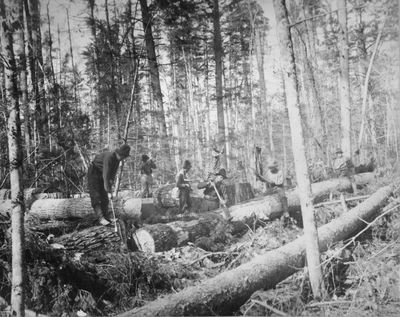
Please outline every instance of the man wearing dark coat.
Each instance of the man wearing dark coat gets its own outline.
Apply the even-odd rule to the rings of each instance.
[[[190,161],[189,160],[185,160],[182,170],[179,171],[176,177],[176,186],[179,190],[179,212],[182,213],[189,213],[189,211],[191,207],[191,202],[190,193],[191,189],[190,184],[187,179],[187,174],[190,170],[192,166]]]
[[[142,191],[141,196],[142,198],[146,198],[151,197],[150,187],[153,183],[152,170],[156,168],[156,166],[154,162],[148,155],[144,154],[143,156],[142,154],[142,164],[140,169],[141,175],[141,183]]]
[[[130,149],[129,145],[125,144],[119,148],[112,152],[107,151],[99,154],[94,158],[88,169],[88,184],[91,201],[91,204],[95,212],[95,214],[99,219],[99,223],[103,225],[107,225],[110,223],[110,219],[108,209],[109,199],[112,199],[112,184],[116,175],[119,165],[119,163],[130,155]]]
[[[222,167],[215,175],[215,177],[213,177],[204,182],[200,182],[198,185],[198,189],[204,189],[203,194],[206,201],[208,210],[214,210],[222,206],[226,206],[227,198],[227,189],[224,180],[227,179],[226,170]],[[219,199],[218,194],[219,194],[221,200]],[[218,193],[217,195],[216,189]]]

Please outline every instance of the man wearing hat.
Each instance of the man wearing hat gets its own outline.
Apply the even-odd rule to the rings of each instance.
[[[351,158],[344,156],[341,148],[337,148],[335,154],[336,152],[336,157],[333,163],[333,167],[336,177],[345,177],[349,178],[352,185],[353,191],[353,193],[357,193],[357,190],[354,178],[355,169],[352,161]]]
[[[188,213],[190,208],[191,208],[191,203],[190,194],[191,188],[189,183],[187,180],[187,174],[191,168],[192,166],[190,161],[189,160],[185,160],[183,167],[183,169],[179,171],[176,177],[176,186],[179,190],[179,213]]]
[[[112,183],[116,175],[119,165],[119,163],[130,155],[130,149],[129,145],[125,144],[119,148],[112,152],[107,151],[97,155],[93,160],[88,169],[88,184],[91,201],[91,203],[96,215],[99,219],[100,224],[104,225],[108,225],[110,222],[108,210],[109,199],[112,199]]]
[[[222,167],[215,175],[215,177],[209,179],[208,181],[199,183],[198,186],[199,189],[204,189],[203,193],[206,201],[208,210],[213,210],[217,209],[221,205],[225,206],[227,199],[227,191],[225,181],[223,180],[227,179],[226,170]],[[221,199],[218,198],[218,193]]]
[[[150,188],[150,187],[153,183],[152,170],[156,168],[156,166],[154,162],[148,155],[144,154],[143,156],[142,154],[142,164],[140,169],[141,175],[141,180],[142,192],[141,196],[142,198],[146,198],[151,197]]]

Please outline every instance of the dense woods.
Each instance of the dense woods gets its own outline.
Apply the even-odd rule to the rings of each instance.
[[[96,315],[117,313],[140,306],[167,291],[183,289],[199,276],[217,276],[217,267],[205,273],[178,262],[170,263],[172,249],[193,248],[200,258],[224,259],[226,271],[239,265],[233,255],[244,249],[227,248],[250,232],[254,234],[269,222],[289,212],[293,223],[304,227],[304,248],[295,263],[303,266],[306,251],[309,281],[314,299],[326,299],[333,294],[322,263],[329,238],[323,229],[323,248],[317,231],[319,207],[328,196],[339,201],[344,211],[351,201],[360,202],[384,185],[390,185],[371,208],[367,203],[364,209],[369,221],[398,193],[397,183],[400,155],[400,107],[399,2],[395,0],[286,1],[282,0],[76,0],[72,1],[0,0],[0,215],[0,238],[5,246],[0,252],[0,297],[6,299],[16,316],[23,316],[25,307],[50,315],[81,309]],[[87,175],[95,155],[116,149],[125,143],[131,147],[130,155],[119,166],[113,189],[116,200],[111,207],[119,219],[113,228],[93,226],[93,203],[88,196]],[[226,169],[228,197],[210,207],[195,186],[206,179],[216,167]],[[193,209],[182,217],[170,191],[186,159],[192,164],[187,181],[192,185]],[[154,159],[151,188],[154,198],[140,199],[143,153]],[[82,278],[83,284],[67,284],[76,301],[75,306],[55,300],[56,284],[74,274]],[[353,162],[353,173],[376,172],[358,177],[338,174],[333,160],[340,151]],[[283,193],[274,191],[265,184],[266,171],[276,164],[283,173]],[[127,286],[127,276],[117,269],[117,259],[135,272],[137,286]],[[29,288],[48,273],[54,294],[46,294],[42,288]],[[243,305],[260,285],[258,280],[249,288],[235,294]],[[112,255],[121,243],[134,244],[135,253],[120,249],[116,259]],[[220,313],[245,313],[242,308],[217,307]],[[92,250],[84,254],[81,267],[73,258],[85,248]],[[92,261],[114,266],[116,271],[94,267]],[[334,241],[347,238],[357,232],[351,228]],[[354,196],[347,203],[342,193],[351,191]],[[150,249],[157,252],[148,257],[144,251],[152,240]],[[54,241],[63,246],[63,251],[50,248]],[[140,288],[145,288],[146,299],[139,298]],[[56,266],[62,264],[62,272],[55,274]],[[38,266],[42,255],[46,269]],[[40,302],[40,295],[47,297],[49,302]],[[181,278],[187,282],[175,286]],[[288,232],[291,241],[297,236]],[[248,306],[246,312],[257,313]],[[9,272],[13,280],[6,281]]]

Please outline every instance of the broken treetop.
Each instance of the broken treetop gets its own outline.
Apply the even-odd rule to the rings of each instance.
[[[119,165],[119,160],[118,160],[115,152],[103,152],[95,157],[92,163],[95,168],[102,173],[103,177],[104,185],[104,187],[107,192],[111,192],[111,183],[114,179]]]

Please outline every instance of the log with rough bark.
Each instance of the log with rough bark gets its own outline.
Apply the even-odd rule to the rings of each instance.
[[[209,243],[214,243],[226,240],[231,236],[240,236],[247,232],[248,228],[243,222],[228,222],[220,215],[212,212],[208,212],[200,215],[198,219],[194,219],[189,221],[178,221],[161,224],[146,225],[139,229],[132,235],[139,250],[147,252],[158,252],[170,250],[170,249],[188,244],[190,242],[195,244],[203,238],[209,238]]]
[[[120,250],[119,249],[121,246],[121,240],[119,234],[115,232],[113,226],[96,226],[85,229],[61,236],[55,239],[55,242],[64,246],[66,250],[77,252],[84,252],[82,253],[93,252],[99,250],[103,251],[103,252]]]
[[[185,245],[189,242],[196,243],[197,240],[204,237],[211,237],[211,242],[226,239],[232,235],[239,236],[248,231],[246,225],[240,222],[228,223],[224,218],[217,214],[213,213],[208,213],[200,215],[197,219],[189,221],[178,221],[162,224],[145,225],[141,228],[129,235],[131,228],[131,224],[124,225],[127,232],[127,238],[133,237],[131,250],[138,250],[146,252],[157,252],[166,251],[176,247]],[[112,227],[95,226],[68,234],[56,238],[56,242],[63,245],[69,250],[73,250],[77,252],[92,252],[99,248],[111,251],[119,246],[121,242],[119,235],[114,232]]]
[[[261,220],[269,220],[277,218],[281,216],[283,212],[282,204],[278,195],[276,194],[256,198],[250,201],[229,207],[232,220],[239,221],[246,221],[247,218],[255,217]],[[316,203],[320,202],[329,196],[331,192],[339,191],[340,192],[353,190],[349,178],[339,178],[312,184],[313,202]],[[288,202],[289,211],[294,218],[301,220],[301,215],[299,218],[300,202],[297,189],[285,191]],[[375,178],[374,173],[365,173],[361,174],[355,175],[355,181],[358,186],[364,186]],[[223,213],[219,209],[218,212]]]
[[[267,289],[273,287],[278,283],[294,273],[305,265],[305,246],[304,237],[300,237],[284,246],[257,256],[252,260],[232,270],[224,272],[195,286],[186,288],[180,292],[160,298],[143,306],[119,315],[120,317],[135,316],[160,316],[219,315],[230,315],[246,302],[254,292],[262,288]],[[325,251],[331,244],[349,238],[365,226],[365,221],[370,221],[376,217],[387,201],[392,190],[389,186],[380,189],[368,199],[340,217],[318,229],[320,251]]]
[[[254,194],[251,187],[250,183],[229,183],[226,185],[227,189],[227,193],[228,197],[226,198],[228,205],[234,204],[254,198]],[[165,208],[178,207],[178,200],[172,197],[172,189],[176,186],[173,184],[168,184],[157,189],[154,193],[154,203],[159,207]],[[198,212],[209,211],[208,205],[203,204],[203,189],[198,189],[197,187],[198,183],[192,183],[191,186],[192,190],[191,195],[193,209]]]

